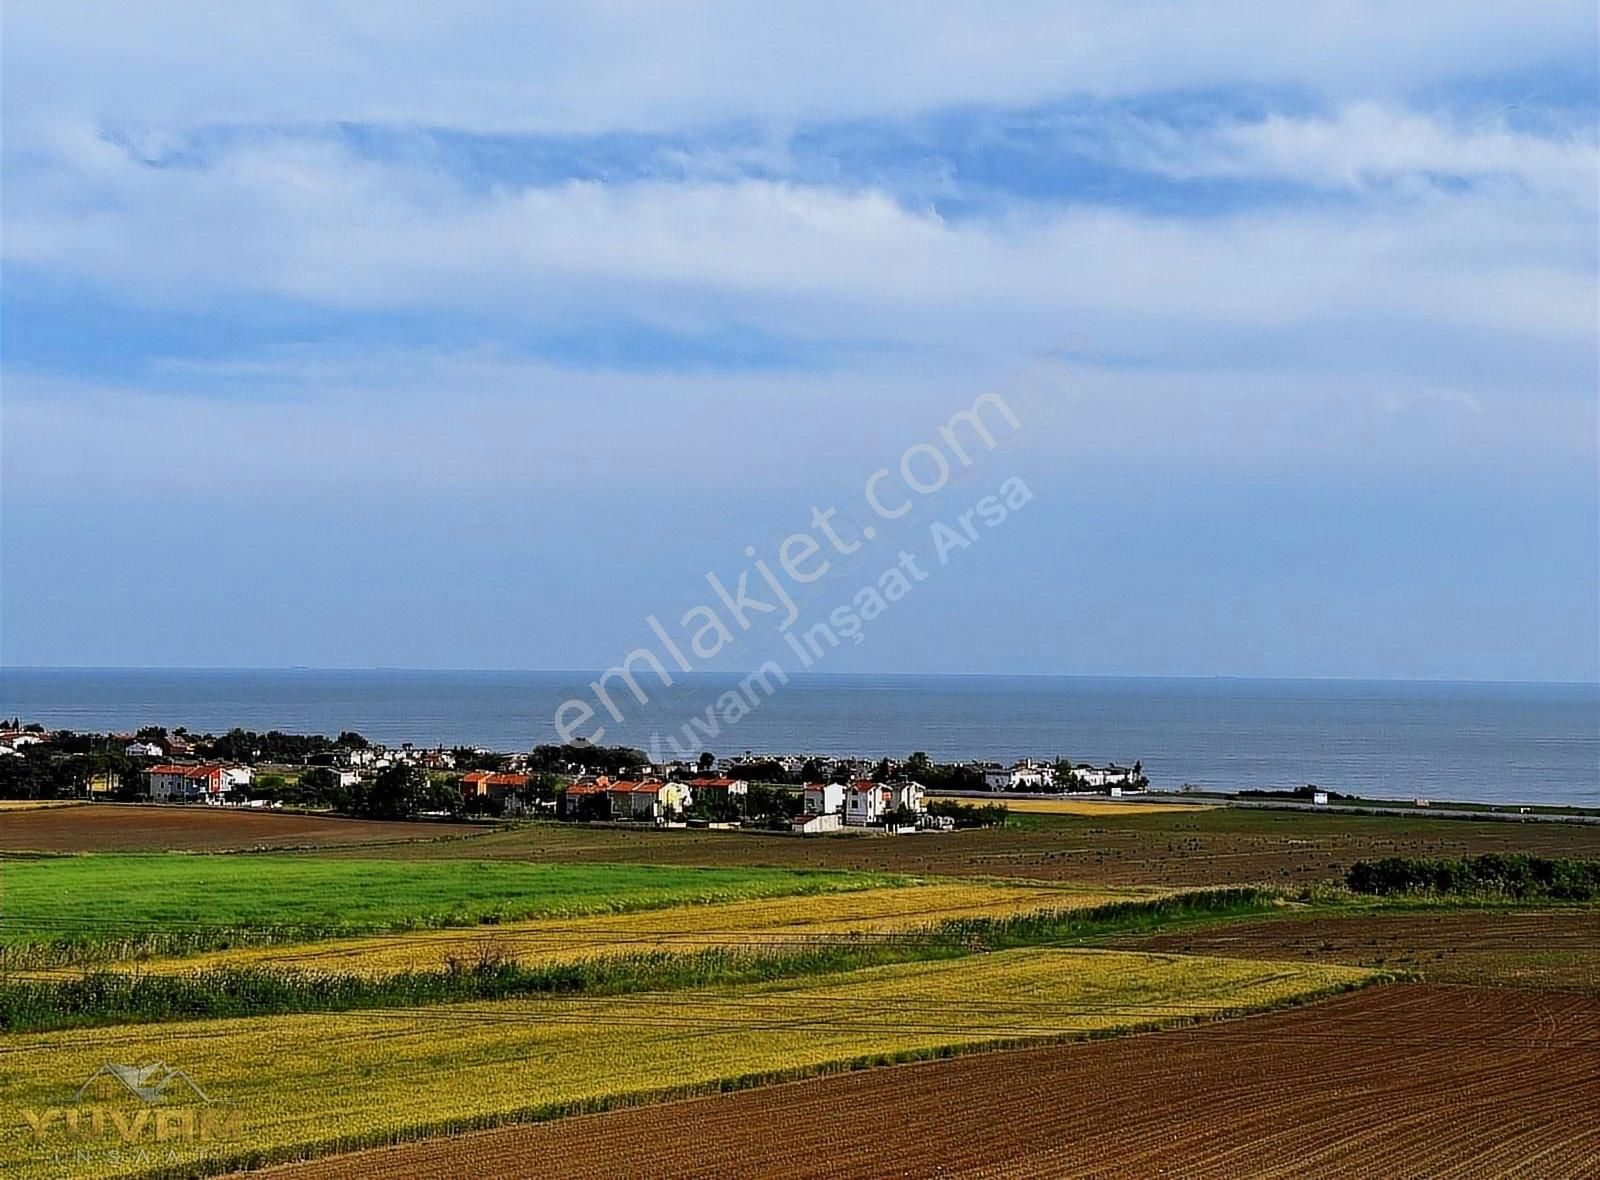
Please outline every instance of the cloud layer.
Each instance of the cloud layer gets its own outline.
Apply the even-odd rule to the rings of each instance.
[[[725,4],[206,7],[160,2],[124,11],[62,3],[8,9],[4,47],[5,483],[9,508],[61,516],[111,497],[166,507],[242,502],[286,486],[325,503],[428,485],[444,497],[593,486],[655,496],[664,519],[699,528],[708,501],[737,486],[814,487],[813,454],[850,479],[1037,355],[1068,354],[1081,394],[1032,444],[1041,470],[1191,472],[1211,481],[1315,479],[1359,493],[1425,476],[1447,501],[1494,484],[1534,514],[1553,499],[1581,514],[1594,501],[1597,337],[1595,11],[1587,4],[1257,6],[1253,4],[842,5],[775,10]],[[1593,537],[1553,594],[1572,605],[1551,626],[1592,650]],[[11,601],[37,602],[45,581],[9,574]],[[60,553],[8,553],[8,571],[58,560]]]

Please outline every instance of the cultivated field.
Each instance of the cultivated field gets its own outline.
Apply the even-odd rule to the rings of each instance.
[[[1353,861],[1392,856],[1451,857],[1512,850],[1542,855],[1600,858],[1600,825],[1323,814],[1215,807],[1198,809],[1137,803],[1146,813],[1018,814],[1008,827],[894,838],[851,834],[807,839],[736,832],[628,830],[542,822],[503,827],[375,822],[202,808],[99,805],[23,812],[0,821],[0,851],[139,851],[309,847],[337,856],[415,860],[448,859],[631,863],[689,866],[826,868],[932,876],[1005,877],[1099,885],[1147,885],[1170,888],[1255,882],[1293,887],[1338,878]]]
[[[67,807],[36,807],[6,816],[0,824],[0,852],[226,851],[265,848],[312,848],[351,844],[366,845],[394,842],[408,845],[483,834],[486,828],[463,824],[366,821],[298,814],[187,806],[84,804]]]
[[[103,854],[16,860],[3,863],[6,919],[2,938],[16,967],[38,960],[47,948],[52,958],[78,960],[209,949],[251,942],[283,942],[380,932],[485,925],[530,918],[623,912],[677,905],[808,894],[900,883],[890,876],[797,869],[792,870],[476,862],[455,860],[333,859],[309,855]]]
[[[1183,931],[1116,940],[1115,945],[1167,952],[1342,963],[1417,973],[1430,982],[1577,990],[1600,997],[1600,911],[1591,907],[1554,910],[1429,909],[1416,912],[1319,913],[1245,919]]]
[[[1594,1079],[1600,1064],[1600,1001],[1569,995],[1392,985],[1278,1014],[1112,1041],[1003,1052],[834,1076],[777,1087],[411,1144],[274,1169],[270,1180],[357,1180],[469,1174],[489,1180],[560,1178],[759,1176],[783,1180],[879,1180],[882,1176],[1146,1178],[1320,1180],[1467,1177],[1573,1180],[1593,1176],[1600,1153],[1600,1120],[1594,1119]]]
[[[1162,1025],[1269,1005],[1362,983],[1370,974],[1348,967],[1092,951],[1028,950],[982,955],[952,962],[872,968],[817,981],[602,998],[516,1000],[407,1010],[232,1020],[11,1036],[6,1043],[7,1101],[35,1110],[63,1103],[105,1061],[163,1062],[181,1067],[212,1099],[241,1109],[241,1135],[226,1150],[270,1156],[385,1140],[420,1129],[459,1129],[496,1120],[535,1117],[754,1079],[971,1048]],[[53,1166],[38,1142],[17,1127],[0,1142],[0,1171],[17,1178],[52,1174]],[[78,1175],[114,1175],[125,1169],[108,1156],[91,1156]]]
[[[1256,882],[1291,887],[1339,879],[1353,861],[1391,856],[1456,857],[1488,852],[1527,852],[1541,855],[1600,858],[1600,825],[1348,815],[1224,808],[1169,814],[1164,807],[1160,813],[1104,816],[1024,815],[1006,827],[900,837],[853,836],[802,839],[734,832],[688,831],[636,831],[542,823],[493,832],[469,841],[447,841],[380,853],[420,858],[449,857],[834,868],[927,875],[1029,878],[1097,885],[1148,885],[1171,888]]]
[[[407,935],[346,939],[292,946],[244,947],[198,955],[142,961],[138,969],[147,972],[175,972],[220,967],[284,967],[381,975],[405,971],[438,971],[452,960],[469,962],[487,955],[533,965],[660,951],[695,951],[710,947],[734,947],[758,951],[784,951],[843,935],[865,936],[912,932],[953,918],[996,918],[1048,910],[1071,910],[1160,895],[1151,891],[1100,890],[1050,885],[1014,885],[961,882],[688,905],[577,919],[548,919],[484,927],[422,931]]]
[[[303,1167],[305,1177],[443,1174],[532,1175],[1368,1176],[1583,1175],[1600,1149],[1586,1108],[1600,1067],[1600,909],[1570,903],[1357,897],[1329,887],[1354,859],[1508,851],[1600,857],[1600,827],[1097,804],[1094,814],[1030,810],[996,831],[824,838],[528,824],[460,829],[190,809],[86,807],[6,812],[0,840],[55,839],[61,852],[113,847],[112,816],[124,848],[174,847],[188,852],[0,856],[6,963],[22,970],[0,983],[4,1116],[0,1173],[23,1176],[196,1175],[240,1164],[355,1151]],[[127,1100],[100,1118],[109,1141],[62,1130],[78,1084],[103,1064],[180,1067],[213,1099],[202,1109],[239,1118],[239,1137],[160,1148],[155,1110]],[[195,856],[248,828],[305,849]],[[1426,978],[1326,1000],[1380,972]],[[56,1130],[36,1139],[22,1113],[53,1106]],[[1178,896],[1185,887],[1249,883],[1289,886]],[[1207,1027],[1106,1040],[1110,1034],[1209,1020]],[[1301,1010],[1216,1022],[1216,1018],[1315,999]],[[961,1058],[868,1073],[839,1071],[958,1054]],[[1096,1043],[1019,1048],[1092,1036]],[[139,1151],[118,1151],[130,1128]]]

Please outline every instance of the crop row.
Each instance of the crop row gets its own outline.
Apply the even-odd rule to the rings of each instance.
[[[7,1038],[8,1094],[14,1108],[59,1106],[105,1062],[162,1062],[194,1079],[217,1108],[241,1111],[237,1137],[211,1147],[204,1161],[176,1161],[180,1171],[289,1157],[510,1120],[543,1117],[648,1097],[877,1061],[915,1058],[966,1048],[1098,1034],[1246,1011],[1317,993],[1356,986],[1373,976],[1352,968],[1096,951],[1018,950],[943,962],[873,968],[815,982],[600,998],[520,1000],[430,1008],[248,1019],[24,1035]],[[0,1172],[21,1178],[50,1174],[49,1146],[12,1132],[0,1142]],[[92,1155],[80,1170],[84,1176],[119,1175],[127,1166]]]

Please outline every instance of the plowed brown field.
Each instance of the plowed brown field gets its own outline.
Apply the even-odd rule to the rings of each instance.
[[[1325,814],[1218,808],[1206,811],[1097,816],[1045,815],[1022,817],[1026,826],[897,837],[846,835],[803,839],[750,833],[695,830],[656,832],[545,823],[523,825],[466,841],[443,841],[396,852],[401,855],[670,864],[829,868],[939,875],[1026,878],[1084,884],[1180,887],[1256,882],[1292,886],[1339,878],[1353,861],[1391,856],[1453,857],[1491,852],[1522,852],[1551,856],[1600,857],[1600,825]]]
[[[1600,825],[1344,815],[1236,809],[1024,816],[1022,826],[899,837],[848,835],[804,839],[744,832],[656,831],[532,822],[503,829],[448,823],[407,824],[218,809],[99,804],[6,813],[0,821],[0,851],[64,852],[315,848],[349,855],[688,865],[828,868],[935,875],[1023,878],[1091,885],[1155,885],[1169,888],[1254,882],[1293,886],[1340,877],[1352,861],[1387,856],[1449,856],[1514,851],[1554,856],[1600,857]]]
[[[1129,949],[1264,959],[1331,962],[1420,973],[1429,982],[1581,990],[1600,997],[1600,908],[1542,911],[1514,910],[1501,912],[1464,910],[1264,918],[1231,922],[1210,927],[1116,940],[1114,945]]]
[[[975,1177],[1523,1177],[1541,1180],[1593,1176],[1600,1167],[1600,1120],[1593,1117],[1600,1063],[1600,1000],[1573,994],[1395,984],[1283,1013],[1165,1033],[875,1070],[709,1098],[421,1142],[272,1169],[277,1180],[353,1180],[381,1176],[567,1177],[571,1178],[749,1176],[788,1178]]]
[[[0,822],[0,852],[211,851],[263,848],[291,848],[437,840],[443,837],[481,834],[485,829],[462,824],[430,824],[353,820],[319,816],[190,806],[96,804],[8,811]]]

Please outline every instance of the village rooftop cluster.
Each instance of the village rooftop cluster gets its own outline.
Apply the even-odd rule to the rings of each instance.
[[[964,809],[928,796],[1079,792],[1119,795],[1148,785],[1139,762],[1129,766],[1020,759],[1008,765],[994,762],[936,763],[920,752],[903,759],[757,753],[652,763],[638,750],[576,742],[511,754],[475,747],[386,747],[349,732],[336,739],[234,730],[220,738],[151,726],[134,734],[50,733],[37,725],[0,728],[0,795],[16,798],[69,797],[270,808],[294,806],[404,819],[455,816],[544,817],[571,821],[679,826],[748,827],[813,834],[849,828],[903,832],[949,829]]]

